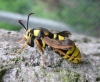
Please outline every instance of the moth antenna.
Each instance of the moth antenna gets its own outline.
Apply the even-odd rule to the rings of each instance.
[[[28,29],[29,18],[31,14],[35,14],[34,13],[30,13],[28,16],[27,21],[27,31]]]
[[[26,32],[27,30],[25,26],[22,22],[22,20],[19,20],[19,23],[25,28]]]

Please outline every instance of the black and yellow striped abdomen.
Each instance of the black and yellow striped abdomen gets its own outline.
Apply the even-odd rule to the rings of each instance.
[[[75,46],[73,46],[73,47],[67,50],[61,50],[67,55],[62,55],[61,54],[62,58],[66,59],[66,60],[71,62],[74,63],[79,63],[81,60],[81,54],[79,49]],[[68,58],[68,56],[69,56],[69,57]]]

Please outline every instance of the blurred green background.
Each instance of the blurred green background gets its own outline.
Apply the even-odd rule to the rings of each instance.
[[[0,11],[6,11],[13,12],[17,13],[24,14],[28,15],[30,12],[34,12],[35,14],[35,16],[47,19],[59,21],[63,22],[71,26],[71,28],[75,30],[77,32],[90,35],[93,36],[100,37],[100,32],[99,34],[100,28],[100,0],[0,0]],[[2,22],[0,22],[0,28],[2,28],[10,30],[19,30],[20,28],[20,27],[12,25]],[[13,27],[17,27],[18,28],[13,28]]]

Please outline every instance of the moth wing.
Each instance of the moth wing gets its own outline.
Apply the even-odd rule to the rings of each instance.
[[[61,31],[63,32],[58,32],[57,34],[62,36],[65,37],[70,37],[68,36],[72,34],[68,31]]]

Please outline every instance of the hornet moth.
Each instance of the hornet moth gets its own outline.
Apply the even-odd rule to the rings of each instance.
[[[25,28],[26,32],[27,33],[23,35],[25,36],[18,42],[16,43],[19,43],[23,41],[25,41],[21,48],[16,52],[13,54],[18,54],[19,53],[24,49],[26,45],[29,45],[30,47],[34,47],[34,41],[36,43],[41,53],[42,58],[42,62],[43,62],[42,66],[44,66],[44,55],[43,57],[44,51],[43,51],[46,47],[47,46],[49,45],[45,44],[44,40],[43,42],[41,38],[41,37],[45,37],[44,36],[48,37],[52,39],[60,40],[64,40],[66,36],[67,37],[70,37],[68,36],[72,34],[68,31],[63,31],[56,33],[51,33],[49,30],[42,27],[35,28],[29,29],[28,26],[29,22],[29,18],[31,14],[35,14],[34,13],[30,13],[28,16],[27,21],[27,27],[25,27],[25,26],[22,22],[22,20],[19,20],[19,23]]]

